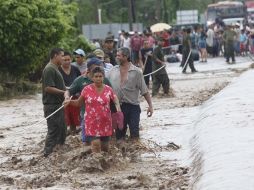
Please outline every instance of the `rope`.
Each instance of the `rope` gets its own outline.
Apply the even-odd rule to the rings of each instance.
[[[33,126],[37,126],[38,125],[49,118],[55,114],[65,106],[63,105],[60,107],[52,113],[45,118],[43,118],[43,119],[39,121],[34,124],[31,125]],[[72,95],[70,98],[71,101],[72,97]]]
[[[167,47],[162,47],[162,49],[176,48],[179,48],[177,47],[183,44],[174,44],[176,45],[165,46]]]
[[[156,70],[152,72],[145,75],[142,75],[145,77],[153,74],[157,72],[166,66],[167,65],[163,65],[163,66]]]
[[[183,69],[182,72],[186,66],[191,54],[191,48],[188,55],[188,56],[183,67]]]

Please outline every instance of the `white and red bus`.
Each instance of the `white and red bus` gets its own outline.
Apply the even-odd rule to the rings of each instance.
[[[251,1],[245,1],[245,4],[247,8],[248,18],[248,23],[253,26],[254,24],[254,1],[253,0]]]
[[[244,18],[245,20],[247,17],[247,13],[245,4],[241,2],[237,1],[220,1],[220,2],[212,4],[209,4],[206,11],[206,24],[209,25],[215,22],[216,18],[219,18],[223,20],[223,21],[227,21],[227,19],[232,20],[244,22]]]

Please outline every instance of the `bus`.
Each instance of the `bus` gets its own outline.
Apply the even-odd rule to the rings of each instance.
[[[245,20],[247,16],[247,12],[246,7],[244,4],[244,3],[237,1],[220,1],[220,2],[212,4],[209,4],[206,11],[206,22],[207,26],[212,24],[215,22],[216,18],[219,18],[223,20],[223,21],[227,21],[227,19],[233,20],[237,22],[237,20],[244,22],[243,20]]]
[[[254,24],[254,1],[245,1],[245,4],[247,8],[248,20],[249,25],[253,26]]]

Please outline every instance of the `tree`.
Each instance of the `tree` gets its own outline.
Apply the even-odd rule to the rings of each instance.
[[[22,77],[30,71],[41,65],[47,56],[50,49],[57,46],[61,41],[65,39],[75,31],[72,25],[74,22],[74,14],[77,10],[75,4],[65,4],[60,0],[0,0],[0,68],[17,76]]]

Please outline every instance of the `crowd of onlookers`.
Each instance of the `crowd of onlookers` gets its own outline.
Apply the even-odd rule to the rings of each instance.
[[[161,31],[162,32],[152,33],[149,29],[142,32],[133,32],[119,31],[119,36],[114,36],[109,32],[107,37],[104,41],[94,40],[94,43],[97,48],[105,49],[105,44],[107,47],[107,42],[110,38],[112,42],[112,50],[121,47],[126,47],[131,49],[132,55],[132,61],[136,66],[142,67],[142,57],[140,53],[142,48],[144,48],[145,42],[149,48],[154,48],[158,37],[162,37],[164,42],[163,47],[165,55],[177,52],[182,54],[183,29],[173,29]],[[190,33],[192,49],[197,50],[200,57],[200,62],[206,62],[209,54],[212,57],[223,56],[225,52],[225,40],[223,36],[225,31],[228,26],[222,26],[219,24],[215,23],[207,27],[200,25],[191,27],[192,32]],[[243,56],[247,54],[247,52],[254,54],[254,29],[250,29],[249,27],[242,27],[239,23],[235,23],[229,26],[231,31],[232,29],[235,33],[234,40],[234,51],[236,56],[241,55]],[[114,61],[111,62],[114,64]]]

